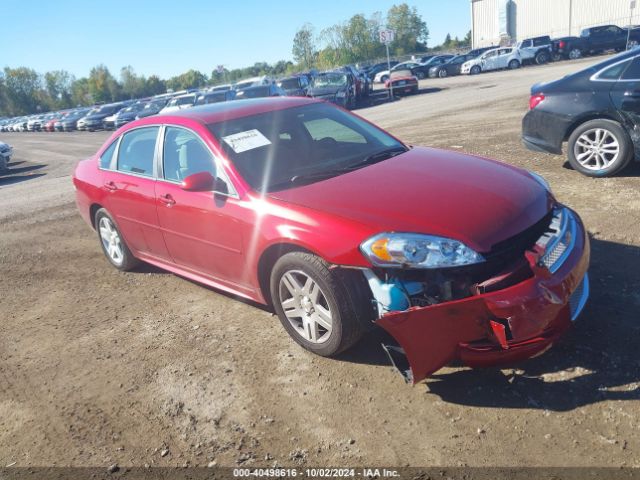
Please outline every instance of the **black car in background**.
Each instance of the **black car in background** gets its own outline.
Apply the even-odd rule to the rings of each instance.
[[[569,162],[574,169],[587,176],[602,177],[614,175],[626,167],[640,152],[640,136],[637,132],[640,127],[640,50],[636,49],[617,55],[578,72],[552,82],[534,85],[531,90],[530,109],[523,119],[522,130],[522,140],[526,147],[532,150],[561,155],[563,143],[567,141],[567,151]]]
[[[86,116],[91,109],[86,108],[74,111],[68,115],[60,121],[60,130],[67,132],[77,130],[77,122],[81,119]],[[58,130],[58,126],[56,124],[56,130]]]
[[[279,87],[283,89],[288,96],[306,96],[310,83],[309,77],[305,75],[293,75],[295,76],[286,77],[278,80],[276,83]]]
[[[274,84],[269,84],[267,85],[261,85],[248,87],[238,91],[236,93],[235,99],[239,100],[243,99],[254,98],[268,97],[279,96],[287,96],[283,89]]]
[[[446,62],[439,65],[433,66],[429,69],[429,77],[432,78],[438,77],[443,78],[451,76],[459,75],[461,68],[462,64],[471,59],[475,58],[475,56],[470,54],[466,54],[464,55],[458,55],[451,58]]]
[[[212,91],[202,94],[197,97],[195,105],[202,105],[214,103],[218,103],[233,100],[236,98],[236,91],[231,89],[225,90]]]
[[[554,57],[559,58],[564,58],[575,59],[585,55],[599,53],[609,50],[614,50],[619,52],[639,45],[640,41],[640,29],[634,28],[628,29],[619,27],[615,25],[605,25],[594,27],[586,28],[581,31],[580,37],[564,37],[553,40],[552,45],[552,49]]]
[[[440,55],[434,56],[429,59],[425,62],[415,67],[411,68],[411,72],[419,79],[427,78],[429,74],[429,70],[433,67],[445,64],[455,56],[450,54],[446,54],[444,55]]]
[[[142,109],[137,112],[136,119],[142,118],[157,114],[165,107],[169,100],[169,98],[162,99],[152,100],[145,104]]]
[[[377,73],[388,70],[390,66],[392,68],[400,62],[393,60],[388,64],[385,62],[378,63],[371,66],[363,69],[363,73],[372,81]]]
[[[93,131],[103,129],[103,121],[105,118],[114,114],[126,106],[126,103],[119,102],[100,106],[91,111],[77,122],[77,129],[80,130]]]
[[[138,114],[145,106],[146,102],[138,102],[120,110],[116,115],[114,123],[115,128],[119,128],[129,122],[135,120]]]
[[[310,97],[322,99],[336,104],[345,108],[351,109],[356,107],[357,103],[355,82],[352,76],[348,72],[342,71],[328,71],[326,72],[320,72],[314,79],[307,95]]]

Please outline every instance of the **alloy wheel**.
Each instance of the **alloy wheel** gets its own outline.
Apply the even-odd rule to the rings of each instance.
[[[124,260],[124,255],[122,243],[118,232],[111,220],[108,217],[104,216],[99,220],[99,231],[101,240],[105,251],[113,263],[120,266]]]
[[[580,165],[589,170],[598,171],[608,168],[618,159],[620,152],[620,143],[613,133],[606,129],[602,128],[595,128],[586,131],[578,138],[574,146],[574,154],[576,159]]]
[[[286,317],[298,335],[308,342],[318,344],[325,342],[329,339],[332,331],[332,314],[326,297],[317,282],[301,270],[290,270],[283,274],[279,282],[279,300]]]
[[[580,50],[576,48],[577,49],[572,49],[569,53],[569,58],[572,59],[577,59],[581,57],[582,55],[581,51]]]

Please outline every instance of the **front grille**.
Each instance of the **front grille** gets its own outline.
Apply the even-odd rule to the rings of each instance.
[[[571,320],[574,322],[583,309],[589,296],[589,284],[588,273],[585,273],[585,276],[576,289],[571,295],[569,300],[571,316]]]

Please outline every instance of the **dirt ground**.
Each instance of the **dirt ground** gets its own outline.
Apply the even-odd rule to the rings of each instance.
[[[340,359],[324,359],[303,351],[286,336],[277,319],[265,310],[149,266],[128,274],[115,271],[102,256],[96,236],[76,214],[69,174],[76,161],[96,151],[108,133],[30,133],[0,134],[16,150],[10,173],[0,180],[0,465],[33,466],[143,466],[222,465],[405,466],[640,466],[640,357],[638,353],[640,293],[640,167],[636,165],[616,178],[595,180],[583,177],[565,166],[563,158],[529,152],[520,145],[520,121],[527,108],[529,87],[535,82],[557,78],[597,60],[590,59],[470,77],[421,81],[422,95],[357,111],[410,143],[436,146],[488,156],[536,171],[548,179],[558,199],[580,212],[592,236],[591,298],[574,329],[547,354],[508,369],[444,368],[422,385],[411,387],[390,367],[379,345],[383,333],[373,333]]]

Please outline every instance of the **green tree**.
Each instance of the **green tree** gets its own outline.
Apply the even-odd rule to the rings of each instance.
[[[75,79],[70,73],[63,70],[58,70],[45,73],[44,78],[44,84],[45,90],[44,95],[44,100],[49,108],[50,109],[68,108],[73,104],[72,101],[71,87]]]
[[[42,84],[40,75],[32,69],[21,67],[13,69],[5,66],[4,73],[4,94],[6,101],[6,105],[3,109],[8,115],[21,115],[44,110],[39,98],[41,92]]]
[[[296,33],[293,40],[292,54],[293,54],[295,60],[304,68],[309,69],[314,67],[317,54],[317,49],[315,43],[313,26],[307,23],[300,29]]]
[[[395,31],[395,38],[391,48],[397,56],[408,53],[424,51],[426,50],[429,37],[429,31],[426,23],[418,13],[416,7],[410,7],[405,3],[398,5],[393,5],[389,10],[387,14],[387,26],[391,29]]]
[[[107,67],[101,64],[93,68],[90,72],[88,79],[88,92],[93,102],[110,102],[115,100],[119,97],[120,91],[120,86],[116,80],[109,71]]]

